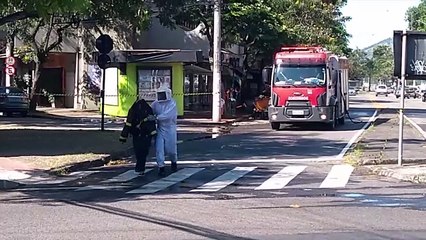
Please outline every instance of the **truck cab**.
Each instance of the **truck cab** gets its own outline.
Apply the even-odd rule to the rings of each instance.
[[[271,84],[271,99],[268,114],[272,129],[279,130],[282,123],[301,123],[306,122],[319,123],[323,123],[333,129],[339,124],[343,124],[345,114],[349,107],[348,100],[348,92],[349,88],[348,80],[347,59],[333,55],[320,47],[283,47],[280,52],[275,53],[274,62],[269,74],[262,74],[269,77]],[[268,72],[268,67],[263,70]]]

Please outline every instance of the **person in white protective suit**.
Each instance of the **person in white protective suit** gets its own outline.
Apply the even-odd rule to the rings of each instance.
[[[172,172],[177,172],[177,109],[175,100],[172,97],[171,90],[166,87],[161,87],[157,92],[157,98],[151,105],[153,112],[156,117],[157,123],[156,150],[157,165],[159,169],[158,173],[161,177],[165,175],[165,157],[169,155],[171,162],[171,168]]]

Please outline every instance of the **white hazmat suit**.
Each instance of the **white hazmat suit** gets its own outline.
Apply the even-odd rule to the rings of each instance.
[[[165,167],[165,156],[169,156],[172,163],[177,163],[177,109],[175,100],[172,97],[171,90],[168,88],[160,88],[157,92],[157,98],[152,104],[152,108],[153,112],[156,116],[157,120],[156,152],[157,164],[159,168]]]

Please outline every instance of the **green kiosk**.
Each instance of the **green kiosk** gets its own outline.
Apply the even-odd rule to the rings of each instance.
[[[132,104],[139,98],[143,98],[149,103],[155,100],[157,89],[163,86],[168,86],[172,91],[173,97],[177,102],[178,116],[183,116],[184,112],[184,82],[185,78],[184,67],[188,64],[196,64],[202,62],[202,50],[152,50],[144,49],[142,50],[136,50],[114,51],[108,54],[111,58],[111,62],[105,72],[105,114],[112,116],[125,117]],[[97,56],[95,53],[95,62]]]

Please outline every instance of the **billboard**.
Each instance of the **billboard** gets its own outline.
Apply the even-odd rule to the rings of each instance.
[[[426,32],[412,31],[406,31],[407,40],[406,43],[406,73],[405,75],[407,80],[426,80]],[[401,77],[402,50],[402,41],[403,31],[394,31],[393,45],[394,53],[394,76]]]

